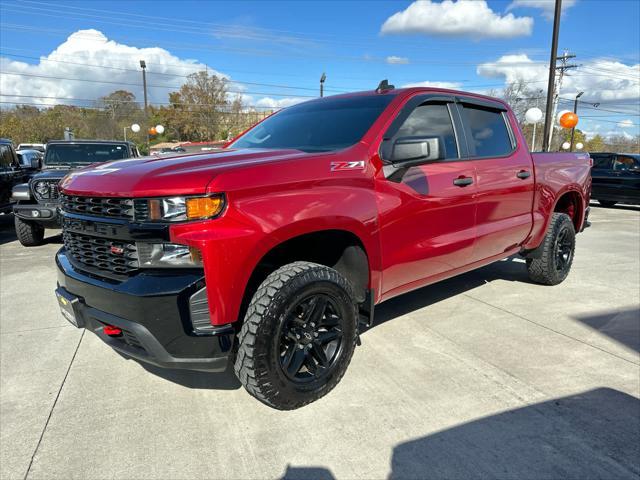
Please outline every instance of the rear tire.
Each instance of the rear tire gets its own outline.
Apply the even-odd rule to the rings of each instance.
[[[353,355],[357,334],[357,310],[351,285],[340,273],[328,267],[308,262],[297,262],[286,265],[270,274],[257,290],[248,308],[242,328],[238,337],[239,344],[234,367],[235,373],[247,391],[260,401],[273,408],[283,410],[297,409],[324,396],[336,386],[343,376]]]
[[[618,202],[614,201],[598,200],[598,203],[602,206],[608,208],[615,206]]]
[[[14,219],[15,228],[18,239],[23,246],[37,246],[42,245],[44,237],[45,229],[43,226],[35,222],[26,221],[16,216]]]
[[[568,276],[573,260],[575,249],[575,231],[573,223],[571,219],[568,215],[561,213],[553,213],[551,221],[543,242],[541,258],[529,258],[526,260],[529,276],[531,280],[537,283],[548,285],[556,285],[560,283]]]

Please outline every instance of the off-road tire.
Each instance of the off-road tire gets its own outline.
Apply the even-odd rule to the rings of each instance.
[[[294,262],[278,269],[267,277],[255,293],[247,310],[242,328],[238,336],[238,350],[235,358],[234,371],[245,389],[258,400],[271,407],[282,410],[297,409],[324,396],[336,386],[343,376],[352,358],[357,336],[357,310],[352,287],[347,279],[335,270],[325,266],[308,262]],[[280,332],[287,319],[285,314],[300,299],[319,291],[323,295],[329,296],[339,308],[344,318],[341,355],[337,357],[329,374],[308,384],[300,385],[287,378],[280,364]]]
[[[615,206],[618,202],[616,201],[598,200],[598,203],[602,206],[608,208]]]
[[[535,282],[546,285],[556,285],[560,283],[568,276],[573,260],[575,249],[575,229],[572,220],[568,215],[561,213],[553,213],[547,233],[544,238],[542,249],[542,253],[540,258],[528,258],[526,261],[530,279]],[[557,244],[564,231],[570,241],[570,255],[567,264],[559,268],[557,258]]]
[[[14,219],[15,228],[18,239],[23,246],[37,246],[42,245],[44,237],[45,229],[43,226],[35,222],[26,221],[16,216]]]

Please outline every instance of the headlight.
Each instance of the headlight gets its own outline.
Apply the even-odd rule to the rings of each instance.
[[[168,243],[154,243],[138,242],[136,245],[140,268],[188,268],[201,267],[202,263],[199,250],[184,245]]]
[[[223,194],[216,194],[216,195],[196,197],[176,197],[141,199],[137,199],[134,201],[136,221],[155,221],[174,222],[192,220],[199,220],[213,218],[221,213],[225,203]]]
[[[34,189],[37,194],[42,197],[45,198],[49,196],[50,188],[50,186],[48,182],[41,181],[36,183]]]

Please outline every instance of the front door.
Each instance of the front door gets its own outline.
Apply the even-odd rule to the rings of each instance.
[[[382,284],[382,295],[388,297],[419,286],[469,262],[475,237],[475,208],[476,176],[473,164],[461,158],[461,143],[455,133],[460,127],[455,106],[452,102],[421,96],[410,99],[384,136],[380,152],[382,159],[388,162],[391,148],[399,138],[418,137],[437,139],[439,147],[439,158],[391,174],[381,171],[376,179],[376,189],[379,213],[381,247],[383,263]]]

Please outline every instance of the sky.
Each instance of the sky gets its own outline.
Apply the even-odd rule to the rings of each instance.
[[[43,0],[0,1],[0,107],[17,103],[94,105],[96,99],[118,89],[127,89],[143,100],[139,59],[146,60],[150,102],[157,104],[168,103],[168,93],[177,90],[189,74],[202,69],[228,77],[232,95],[241,95],[245,103],[262,109],[284,107],[318,96],[319,77],[326,72],[325,95],[372,89],[384,78],[397,87],[412,85],[438,86],[485,93],[503,88],[507,82],[522,80],[534,91],[546,91],[552,27],[553,0],[340,1],[109,1],[56,2]],[[577,56],[569,62],[578,66],[566,73],[560,93],[560,110],[571,109],[576,92],[584,91],[579,108],[580,128],[589,135],[639,135],[640,131],[640,1],[636,0],[564,0],[558,53],[566,51]]]

